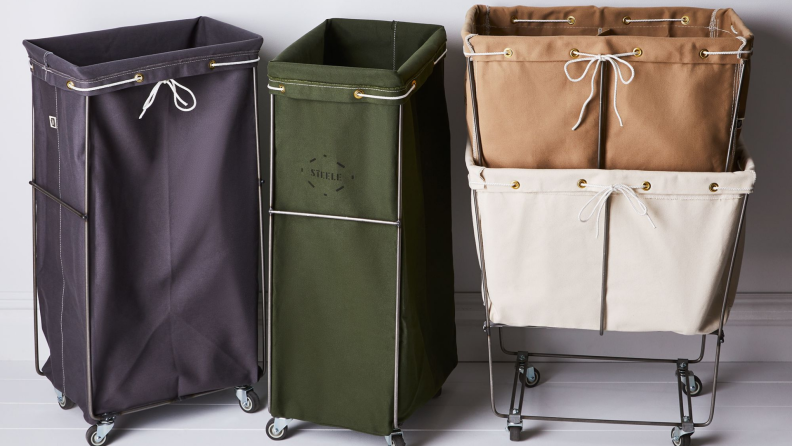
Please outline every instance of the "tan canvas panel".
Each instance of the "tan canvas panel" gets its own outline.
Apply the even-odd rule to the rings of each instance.
[[[607,8],[587,7],[550,8],[474,6],[468,13],[462,32],[466,53],[472,58],[482,159],[487,167],[546,168],[595,168],[670,171],[724,171],[733,164],[733,143],[740,130],[731,131],[744,118],[750,55],[754,37],[732,9],[670,8]],[[474,138],[470,85],[466,88],[470,137]],[[602,67],[607,69],[600,87]],[[658,22],[641,22],[656,19],[670,20]],[[603,101],[600,115],[600,93]],[[735,104],[739,106],[735,120]]]

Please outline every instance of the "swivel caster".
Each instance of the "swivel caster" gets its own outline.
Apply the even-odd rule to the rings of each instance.
[[[691,438],[691,434],[684,434],[679,427],[674,427],[671,432],[671,438],[673,446],[691,446],[692,439]]]
[[[388,436],[385,437],[388,446],[406,446],[406,443],[403,437],[403,433],[399,430],[392,433]]]
[[[92,426],[86,431],[86,441],[91,446],[102,446],[108,444],[108,435],[110,431],[114,426],[113,421],[102,421]]]
[[[702,394],[703,386],[702,382],[698,376],[693,376],[693,384],[692,389],[688,382],[683,382],[683,391],[686,395],[688,394],[692,397],[698,396]],[[683,380],[686,381],[688,380]]]
[[[524,376],[524,383],[527,388],[532,388],[538,385],[540,381],[540,372],[534,367],[529,367],[526,372]]]
[[[268,422],[266,426],[266,433],[268,437],[272,440],[277,441],[283,440],[286,436],[288,427],[288,424],[291,420],[280,418],[271,418]]]
[[[72,401],[58,389],[54,389],[59,406],[64,410],[68,410],[74,408],[76,404]]]
[[[522,428],[521,426],[508,426],[508,429],[510,437],[510,441],[520,441],[520,439]]]
[[[239,401],[239,405],[242,410],[246,413],[255,413],[260,409],[261,405],[259,396],[253,391],[251,387],[238,387],[236,390],[236,396]]]

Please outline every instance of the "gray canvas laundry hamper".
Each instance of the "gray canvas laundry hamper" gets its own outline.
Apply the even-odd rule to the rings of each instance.
[[[260,406],[251,385],[259,380],[257,329],[258,268],[261,252],[257,115],[255,79],[261,36],[206,17],[65,36],[23,41],[29,55],[33,102],[33,190],[34,316],[37,327],[40,307],[41,326],[52,353],[40,369],[36,339],[36,372],[52,381],[61,408],[80,407],[91,426],[86,435],[89,445],[105,444],[117,416],[232,387],[244,411],[253,412]]]

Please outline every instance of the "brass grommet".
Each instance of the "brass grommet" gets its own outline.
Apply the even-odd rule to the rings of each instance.
[[[412,86],[416,86],[417,84],[417,80],[413,80],[411,84]]]
[[[574,48],[570,50],[569,54],[571,58],[578,58],[579,56],[579,50],[575,48]]]
[[[516,16],[512,16],[511,19],[511,23],[514,24],[516,23],[517,18]]]
[[[74,82],[70,80],[68,81],[67,81],[66,85],[68,89],[73,89],[75,86]]]
[[[625,16],[622,20],[622,21],[625,25],[629,25],[631,20],[632,19],[628,16]]]
[[[359,89],[354,91],[353,96],[357,99],[362,99],[363,96],[360,95],[364,94],[364,91]]]
[[[505,57],[509,58],[513,56],[514,52],[511,48],[506,48],[504,51],[504,53]]]
[[[633,53],[635,57],[641,57],[643,54],[643,52],[641,48],[634,48]]]
[[[137,83],[139,83],[143,82],[144,78],[143,74],[141,73],[137,73],[136,75],[135,73],[134,79],[135,79]]]
[[[576,20],[574,16],[569,16],[567,19],[568,24],[570,25],[574,25],[576,22]]]
[[[517,181],[513,181],[511,185],[511,188],[516,190],[520,188],[520,183]]]
[[[716,183],[711,183],[709,186],[709,190],[712,192],[717,192],[719,185]]]
[[[706,49],[702,49],[699,53],[700,58],[705,59],[708,57],[708,50]]]
[[[587,183],[585,179],[581,179],[577,182],[577,186],[582,189],[586,188]]]
[[[642,183],[642,189],[645,191],[649,191],[651,188],[651,183],[647,181],[646,181]]]
[[[683,16],[681,19],[681,23],[684,25],[688,25],[690,22],[690,18],[687,16]]]
[[[214,69],[215,67],[215,62],[216,64],[215,60],[210,60],[209,63],[209,67],[210,69]]]
[[[281,91],[281,93],[284,93],[285,95],[285,86],[283,84],[279,84],[279,87]]]

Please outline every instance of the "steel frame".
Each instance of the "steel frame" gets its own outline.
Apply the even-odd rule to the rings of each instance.
[[[246,388],[250,386],[236,386],[196,393],[158,402],[143,405],[112,413],[95,414],[93,404],[93,378],[92,367],[93,361],[91,343],[92,336],[91,329],[90,248],[90,220],[88,216],[90,191],[89,135],[90,97],[85,96],[85,166],[83,212],[79,211],[36,183],[35,146],[35,108],[32,117],[33,136],[32,141],[32,179],[29,183],[32,187],[33,279],[33,303],[35,370],[38,375],[45,376],[40,366],[39,351],[39,342],[38,287],[36,267],[37,239],[37,191],[43,194],[82,219],[84,223],[85,281],[85,300],[86,366],[86,379],[88,415],[92,420],[97,421],[97,426],[109,425],[110,429],[104,428],[108,433],[111,428],[116,417],[166,405],[177,402],[235,388]],[[258,142],[257,69],[253,66],[252,70],[255,116],[256,150],[257,160],[259,155],[259,146]],[[259,233],[263,233],[263,224],[260,213],[259,224]]]
[[[503,345],[501,330],[507,326],[491,323],[489,310],[490,297],[488,293],[486,267],[477,189],[472,191],[475,232],[481,270],[481,283],[486,318],[484,328],[487,338],[488,363],[490,384],[490,403],[493,413],[498,417],[507,419],[507,426],[522,426],[522,420],[631,425],[660,426],[673,427],[672,434],[677,436],[692,435],[696,427],[707,427],[713,422],[717,390],[721,346],[724,341],[723,324],[736,258],[743,230],[748,194],[743,194],[740,215],[729,266],[725,290],[722,301],[718,330],[712,333],[716,338],[716,346],[712,390],[709,414],[706,421],[697,423],[693,421],[691,392],[684,392],[683,387],[694,377],[687,365],[701,362],[705,353],[706,335],[702,335],[700,354],[695,360],[663,358],[629,357],[544,353],[533,353],[507,350]],[[650,363],[660,363],[677,364],[680,421],[669,421],[606,419],[527,415],[522,414],[525,386],[520,383],[521,370],[525,370],[530,356],[542,358]],[[491,333],[493,328],[498,328],[500,347],[503,353],[516,356],[514,380],[509,413],[498,412],[495,401]],[[473,141],[471,141],[475,163],[481,164],[481,142],[473,59],[469,56],[467,60],[467,74],[473,120]],[[605,301],[607,272],[609,208],[606,204],[604,233],[600,325],[600,335],[604,334]],[[738,90],[735,98],[730,141],[728,149],[727,166],[734,147],[740,91],[742,87],[744,64],[740,64]],[[602,118],[603,101],[602,96],[604,73],[603,69],[600,80],[600,114],[598,148],[598,168],[602,167],[603,154],[602,139]],[[520,393],[517,400],[518,384]]]
[[[402,226],[403,208],[402,163],[403,159],[402,146],[402,137],[404,105],[399,104],[397,154],[397,219],[393,221],[360,218],[336,215],[296,212],[278,210],[274,209],[274,182],[275,126],[275,95],[271,93],[270,108],[270,180],[269,203],[269,247],[267,267],[268,286],[266,311],[267,331],[267,382],[268,392],[267,407],[271,410],[272,402],[272,320],[274,295],[272,291],[273,277],[272,267],[273,251],[274,215],[281,215],[329,219],[395,226],[396,230],[396,285],[395,308],[394,375],[393,393],[394,397],[393,412],[393,433],[386,437],[387,442],[393,436],[401,435],[398,417],[399,368],[400,348],[401,291],[402,273],[401,261],[402,253]],[[286,420],[287,425],[292,419],[275,418],[276,422]]]

